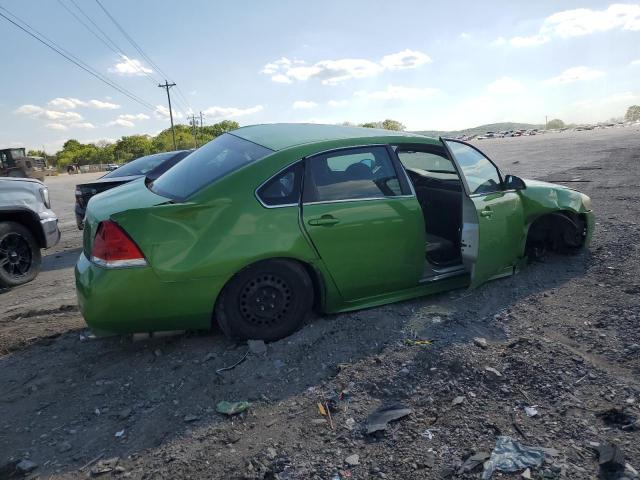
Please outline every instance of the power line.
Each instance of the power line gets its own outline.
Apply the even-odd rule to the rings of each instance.
[[[75,7],[95,28],[101,35],[98,35],[95,30],[88,25],[64,4],[62,0],[57,0],[61,5],[81,23],[97,38],[114,53],[120,57],[128,58],[124,52],[112,38],[77,4],[75,0],[69,0]],[[143,67],[131,62],[130,64],[138,71],[141,73],[155,86],[160,80],[151,76]]]
[[[124,29],[119,23],[109,12],[104,6],[100,0],[95,0],[98,5],[131,44],[140,54],[143,58],[161,74],[166,78],[170,78],[170,76],[165,73],[142,49],[128,33]],[[178,93],[184,100],[188,108],[184,108],[187,110],[193,111],[189,101],[186,98],[179,87],[176,86]],[[183,109],[186,105],[182,105]]]
[[[0,16],[52,50],[102,82],[118,91],[132,100],[151,110],[156,109],[153,105],[149,103],[112,81],[106,78],[90,66],[77,57],[58,45],[53,41],[2,6],[0,8],[17,20],[17,22],[0,12]],[[16,22],[22,23],[23,26]]]

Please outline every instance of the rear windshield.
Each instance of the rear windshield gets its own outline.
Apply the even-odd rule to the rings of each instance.
[[[132,161],[120,167],[104,176],[103,178],[112,178],[139,175],[145,175],[152,170],[162,164],[176,155],[176,152],[165,152],[142,157]]]
[[[150,187],[152,191],[160,195],[180,201],[185,199],[216,180],[250,163],[265,157],[274,152],[267,148],[227,133],[225,133],[211,141],[197,150],[157,179]]]

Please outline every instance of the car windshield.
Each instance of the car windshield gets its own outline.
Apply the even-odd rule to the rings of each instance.
[[[111,178],[140,175],[145,175],[149,172],[163,163],[169,160],[176,155],[176,152],[165,152],[141,157],[126,164],[107,174],[102,178]]]
[[[157,194],[180,201],[185,199],[216,180],[272,153],[274,151],[267,148],[231,134],[225,133],[201,147],[152,183],[149,187]]]

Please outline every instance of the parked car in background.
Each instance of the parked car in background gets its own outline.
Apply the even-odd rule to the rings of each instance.
[[[108,172],[116,170],[119,166],[117,164],[111,163],[112,164],[107,164],[105,168],[105,171],[109,171]]]
[[[34,279],[40,270],[41,260],[41,249],[51,248],[59,241],[60,235],[57,216],[51,209],[49,194],[47,187],[41,182],[35,179],[19,178],[0,178],[0,287],[14,287],[28,282]]]
[[[77,185],[75,189],[75,213],[78,229],[82,229],[86,206],[91,198],[95,195],[99,193],[129,182],[144,177],[153,180],[157,178],[184,158],[194,150],[178,150],[180,151],[165,152],[141,157],[128,163],[114,169],[94,182],[81,184]]]
[[[93,198],[87,210],[83,249],[76,267],[76,285],[80,309],[88,325],[97,332],[142,332],[184,329],[208,329],[217,323],[229,337],[272,340],[288,335],[300,326],[310,309],[331,313],[365,308],[466,286],[474,287],[492,279],[513,274],[527,256],[537,256],[546,249],[573,251],[588,245],[595,222],[588,196],[562,186],[505,175],[478,149],[459,140],[434,139],[415,134],[365,128],[299,124],[271,124],[244,127],[217,137],[153,182],[139,179]]]

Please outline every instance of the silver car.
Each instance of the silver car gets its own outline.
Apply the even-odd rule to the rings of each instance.
[[[34,279],[40,270],[41,258],[41,249],[49,248],[58,243],[60,236],[57,216],[51,209],[49,194],[47,187],[41,181],[25,178],[8,178],[0,178],[0,287],[12,287],[26,283]]]

